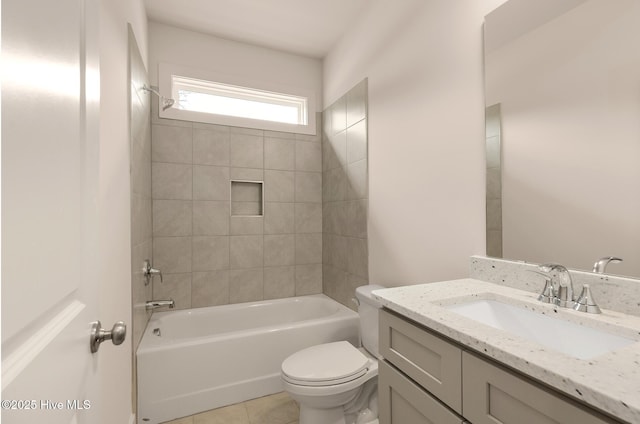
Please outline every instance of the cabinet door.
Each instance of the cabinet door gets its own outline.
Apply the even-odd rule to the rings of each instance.
[[[462,413],[461,388],[461,349],[434,335],[425,329],[383,310],[380,314],[380,352],[383,357],[410,377],[444,403],[458,413]]]
[[[463,411],[466,418],[475,424],[520,424],[525,423],[548,424],[570,423],[591,424],[615,423],[615,421],[588,409],[569,399],[557,394],[538,384],[525,380],[520,376],[494,365],[467,352],[463,352]]]
[[[396,370],[385,361],[380,361],[379,366],[379,414],[380,424],[460,424],[464,422],[462,418],[458,416],[405,376],[400,372]]]

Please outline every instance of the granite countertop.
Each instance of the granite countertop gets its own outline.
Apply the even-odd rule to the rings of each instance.
[[[373,291],[374,297],[381,301],[383,306],[400,314],[493,359],[555,388],[559,391],[628,422],[640,424],[640,317],[603,309],[600,315],[578,312],[537,301],[537,294],[479,280],[467,278],[458,280],[377,290]],[[472,301],[479,299],[492,299],[516,305],[545,314],[549,314],[578,324],[600,329],[638,341],[637,342],[608,353],[589,359],[578,359],[556,351],[508,332],[480,323],[448,310],[444,306]]]

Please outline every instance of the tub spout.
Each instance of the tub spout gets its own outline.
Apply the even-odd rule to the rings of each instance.
[[[171,309],[175,307],[175,303],[173,299],[168,299],[170,300],[155,300],[147,301],[146,304],[146,310],[153,310],[158,308],[167,306]]]

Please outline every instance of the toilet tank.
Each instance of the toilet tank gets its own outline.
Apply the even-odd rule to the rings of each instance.
[[[379,357],[378,342],[379,337],[378,332],[378,312],[381,307],[381,303],[375,299],[371,293],[374,290],[386,288],[378,285],[367,285],[356,288],[356,297],[358,301],[358,310],[360,321],[360,327],[362,344],[365,349],[375,357]]]

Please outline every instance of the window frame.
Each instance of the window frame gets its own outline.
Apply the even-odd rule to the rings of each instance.
[[[257,81],[239,76],[231,76],[209,71],[196,70],[177,65],[165,63],[160,63],[158,67],[159,73],[159,91],[167,97],[171,97],[177,100],[178,87],[174,87],[173,77],[190,79],[236,87],[241,91],[248,93],[250,98],[253,89],[257,99],[263,93],[275,97],[280,96],[285,99],[289,97],[298,97],[306,99],[306,124],[296,124],[232,116],[178,109],[173,107],[163,111],[159,106],[158,111],[159,117],[163,118],[231,126],[312,135],[316,135],[316,96],[313,90]]]

